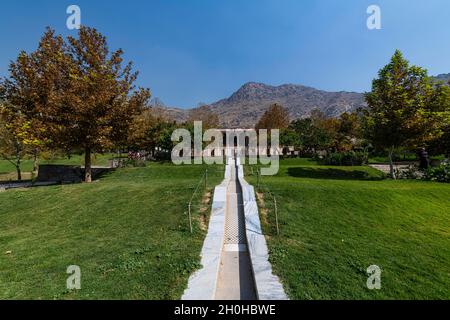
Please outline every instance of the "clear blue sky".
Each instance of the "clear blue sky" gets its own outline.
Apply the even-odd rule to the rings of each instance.
[[[199,101],[209,103],[228,96],[246,82],[255,81],[275,85],[286,83],[303,84],[326,90],[367,91],[379,68],[386,64],[396,48],[400,49],[412,63],[426,67],[432,75],[450,72],[450,1],[446,0],[220,0],[147,0],[109,1],[101,0],[79,1],[51,0],[39,1],[2,1],[0,25],[0,76],[6,75],[9,61],[16,57],[20,49],[34,50],[46,26],[51,26],[61,34],[75,33],[65,28],[67,6],[74,3],[81,7],[83,24],[95,27],[108,37],[112,49],[122,48],[140,72],[139,84],[150,88],[153,94],[170,106],[187,107],[196,106]],[[382,30],[369,31],[366,26],[366,9],[371,4],[378,4],[382,11]]]

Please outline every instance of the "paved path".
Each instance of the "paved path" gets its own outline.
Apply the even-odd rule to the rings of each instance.
[[[215,294],[215,299],[220,300],[255,300],[256,296],[255,287],[247,244],[242,196],[242,191],[237,178],[237,167],[233,166],[231,173],[231,178],[227,187],[227,201],[225,217],[225,227],[224,242],[222,250],[216,293]]]
[[[385,173],[386,174],[390,174],[390,165],[388,164],[370,164],[369,166]],[[405,171],[409,170],[410,166],[414,165],[414,163],[407,163],[405,164],[394,164],[394,169],[401,171]]]
[[[1,182],[0,185],[0,191],[3,190],[13,189],[20,188],[27,188],[44,186],[48,186],[58,184],[58,182],[37,182],[33,183],[29,181],[25,181],[23,182]]]

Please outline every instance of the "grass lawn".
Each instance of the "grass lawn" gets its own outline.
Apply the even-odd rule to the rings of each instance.
[[[290,159],[281,161],[280,171],[277,176],[261,178],[260,196],[264,202],[260,201],[263,225],[268,241],[274,272],[279,275],[291,299],[450,299],[450,185],[429,182],[380,180],[380,172],[368,167],[335,167],[319,166],[307,159]],[[366,285],[367,277],[366,269],[371,265],[377,265],[382,269],[381,290],[368,290]],[[275,195],[279,209],[281,236],[276,237],[273,201],[268,190]],[[251,173],[250,167],[246,167],[249,182],[256,185],[257,179]]]
[[[84,155],[79,155],[75,154],[68,158],[44,159],[40,159],[39,164],[49,164],[72,165],[79,165],[84,166]],[[0,181],[17,180],[17,175],[15,166],[7,160],[0,160]],[[117,154],[105,153],[107,154],[94,154],[92,158],[92,166],[109,166],[109,160],[117,156]],[[32,178],[31,172],[33,169],[33,161],[28,159],[24,159],[21,163],[22,177],[25,180]]]
[[[168,164],[152,164],[148,167],[121,169],[91,184],[66,185],[19,190],[10,190],[0,194],[0,299],[179,299],[185,289],[189,275],[199,266],[199,256],[206,230],[208,201],[203,188],[195,199],[194,222],[194,235],[189,232],[187,216],[187,204],[204,171],[204,166],[176,166]],[[81,291],[66,291],[66,270],[69,265],[81,266]],[[208,192],[223,179],[223,169],[209,169]]]

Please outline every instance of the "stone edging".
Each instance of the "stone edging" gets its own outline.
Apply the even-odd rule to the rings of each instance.
[[[239,164],[238,171],[238,177],[241,184],[244,208],[247,240],[248,244],[248,248],[251,260],[257,296],[258,300],[289,300],[281,283],[276,275],[273,275],[271,265],[269,261],[269,254],[266,240],[262,231],[255,194],[254,187],[247,183],[244,178],[243,166]]]
[[[226,205],[227,192],[227,188],[231,175],[230,167],[226,165],[225,174],[225,179],[220,185],[215,188],[212,206],[212,211],[208,228],[208,232],[204,242],[201,254],[201,259],[202,269],[198,270],[190,277],[187,288],[182,296],[182,300],[213,300],[215,296],[223,243]]]

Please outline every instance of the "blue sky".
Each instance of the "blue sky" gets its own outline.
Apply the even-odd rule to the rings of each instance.
[[[191,107],[200,102],[209,103],[228,96],[246,82],[253,81],[276,85],[287,83],[303,84],[330,91],[365,91],[370,89],[371,81],[382,66],[386,64],[396,48],[400,49],[411,62],[427,68],[432,75],[450,72],[450,1],[446,0],[218,0],[137,0],[119,1],[93,0],[87,1],[73,0],[35,1],[2,1],[0,25],[0,76],[6,75],[9,61],[16,57],[20,49],[34,50],[47,25],[64,34],[75,34],[65,28],[67,6],[74,3],[81,7],[83,24],[95,27],[107,36],[112,49],[122,48],[140,72],[139,85],[149,87],[153,94],[170,106]],[[366,26],[366,8],[372,4],[380,5],[382,12],[382,30],[368,30]]]

